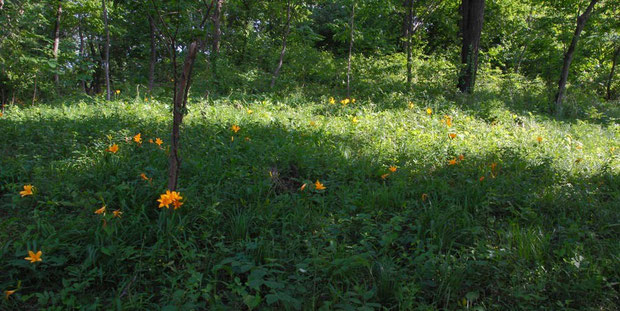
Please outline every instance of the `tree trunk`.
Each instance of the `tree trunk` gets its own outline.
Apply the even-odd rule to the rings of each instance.
[[[463,66],[459,76],[458,87],[462,93],[472,93],[474,88],[477,71],[480,38],[483,25],[485,2],[484,0],[463,0],[460,8],[462,17],[460,27],[462,38],[461,62]]]
[[[91,95],[101,93],[101,75],[103,67],[103,57],[101,57],[101,51],[99,56],[95,58],[97,54],[93,41],[94,40],[91,36],[88,41],[90,50],[91,57],[93,61],[97,61],[98,65],[93,72],[93,80],[91,84],[90,91]]]
[[[283,63],[283,59],[285,55],[287,41],[288,35],[290,31],[291,11],[291,1],[289,0],[287,2],[287,19],[284,33],[282,39],[282,47],[280,55],[278,64],[273,74],[273,75],[270,86],[273,90],[274,85],[281,69]]]
[[[356,2],[354,1],[353,3],[350,22],[350,40],[348,56],[347,78],[347,98],[350,98],[350,86],[351,66],[352,52],[354,40],[354,24],[355,10]]]
[[[406,43],[407,61],[407,92],[410,92],[411,88],[412,74],[412,50],[413,16],[413,8],[414,0],[408,0],[408,7],[407,22],[406,31],[407,39]]]
[[[110,42],[108,22],[108,18],[106,4],[106,0],[102,0],[103,19],[105,32],[104,56],[103,65],[106,87],[106,100],[110,101],[111,97],[110,77],[109,74],[109,50]]]
[[[78,26],[79,43],[79,47],[80,65],[83,64],[84,58],[85,58],[84,41],[84,37],[82,27],[81,25],[82,21],[82,16],[80,16]],[[80,79],[80,82],[82,90],[87,94],[88,93],[87,91],[86,82],[84,79]]]
[[[149,69],[148,86],[148,90],[149,94],[152,94],[154,83],[155,70],[156,58],[156,34],[155,25],[152,17],[149,14],[150,36],[150,60]]]
[[[60,25],[62,10],[62,1],[58,0],[58,4],[56,18],[54,34],[53,48],[52,52],[53,56],[56,61],[58,60],[58,53],[60,37]],[[56,66],[54,76],[54,81],[56,85],[57,92],[60,93],[60,84],[58,70],[58,63]]]
[[[571,62],[581,33],[594,7],[598,0],[591,0],[591,1],[585,12],[577,18],[577,25],[570,45],[564,57],[563,67],[562,68],[560,78],[558,85],[558,91],[555,98],[555,112],[556,116],[560,116],[562,111],[562,102],[565,94],[565,90]]]
[[[34,83],[34,89],[33,94],[32,103],[34,106],[35,100],[36,102],[37,92],[37,75],[35,72]]]
[[[618,46],[615,50],[614,54],[613,55],[612,66],[609,77],[607,83],[607,97],[606,95],[607,100],[611,100],[612,96],[611,92],[611,88],[613,80],[615,69],[617,63],[617,59],[620,54],[620,46]]]
[[[217,0],[214,15],[213,17],[214,27],[213,35],[212,52],[215,57],[218,53],[219,54],[220,49],[221,27],[221,13],[222,7],[224,0]]]
[[[168,183],[168,189],[174,191],[177,189],[179,172],[181,160],[178,154],[180,136],[179,132],[183,117],[186,107],[189,90],[191,83],[191,77],[192,71],[198,50],[200,49],[200,44],[198,41],[194,41],[189,45],[188,54],[184,61],[183,69],[177,83],[174,99],[173,121],[169,162]]]

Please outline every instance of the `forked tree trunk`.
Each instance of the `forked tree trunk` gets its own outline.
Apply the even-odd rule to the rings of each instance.
[[[189,46],[188,55],[186,56],[181,74],[178,78],[174,100],[173,119],[169,162],[168,181],[168,189],[174,192],[177,188],[179,172],[181,161],[179,154],[180,127],[182,123],[184,112],[186,108],[187,101],[189,90],[191,83],[191,77],[192,71],[198,50],[201,48],[199,41],[193,41]]]
[[[149,18],[150,34],[150,59],[149,70],[148,85],[148,89],[149,95],[152,94],[154,83],[155,70],[156,56],[156,32],[154,23],[153,18],[149,15],[148,20]]]
[[[611,100],[612,96],[611,92],[611,88],[612,84],[618,57],[620,54],[620,46],[618,46],[615,50],[614,54],[613,55],[612,66],[609,77],[607,83],[607,94],[606,98],[607,100]]]
[[[415,0],[408,0],[407,2],[408,8],[407,6],[408,11],[407,18],[406,34],[407,36],[406,40],[407,64],[407,92],[410,92],[411,88],[412,74],[412,46],[413,24],[413,5]]]
[[[103,67],[104,71],[106,88],[106,100],[110,101],[111,97],[110,77],[109,74],[109,52],[110,40],[109,33],[108,18],[106,4],[106,0],[102,0],[102,4],[103,16],[105,36],[104,53]]]
[[[577,18],[577,25],[570,45],[564,56],[564,60],[559,82],[558,83],[558,90],[555,97],[555,115],[560,116],[562,112],[562,103],[565,93],[566,85],[570,67],[579,38],[580,35],[594,7],[598,0],[592,0],[584,13]]]
[[[273,74],[272,80],[271,81],[270,88],[274,89],[275,83],[280,71],[283,64],[283,59],[285,55],[287,40],[290,31],[291,13],[291,1],[289,0],[287,2],[287,19],[284,34],[283,32],[282,43],[282,47],[280,55],[278,64]]]
[[[53,48],[52,52],[53,56],[56,61],[58,60],[58,55],[60,36],[60,25],[62,10],[62,4],[61,0],[58,0],[58,5],[56,15],[56,19],[54,31],[54,35]],[[57,92],[60,92],[60,84],[58,70],[58,64],[57,64],[54,75],[54,81],[56,85]]]
[[[347,98],[350,98],[350,90],[351,70],[351,66],[352,52],[354,41],[354,25],[355,9],[356,3],[354,0],[351,13],[350,24],[350,40],[348,56],[347,77]]]
[[[459,76],[458,87],[462,93],[472,93],[474,89],[478,63],[479,46],[484,17],[485,0],[463,0],[460,8],[462,17],[460,28],[462,39],[461,62],[463,66]]]

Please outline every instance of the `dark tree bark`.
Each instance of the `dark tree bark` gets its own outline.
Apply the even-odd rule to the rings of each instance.
[[[562,111],[562,102],[565,95],[565,90],[570,67],[579,38],[580,35],[586,23],[590,16],[595,4],[599,1],[597,0],[591,0],[591,1],[584,13],[577,18],[577,23],[575,31],[570,45],[564,56],[564,60],[559,82],[558,83],[558,90],[555,97],[555,112],[556,116],[560,116]]]
[[[56,14],[56,18],[54,32],[54,37],[52,53],[55,60],[57,61],[58,57],[58,53],[60,37],[60,25],[62,10],[62,1],[58,0],[58,5]],[[56,85],[57,91],[58,93],[60,90],[60,84],[58,70],[58,64],[54,74],[54,81]]]
[[[407,92],[411,91],[412,71],[412,46],[413,24],[413,5],[415,0],[407,0],[407,7],[408,11],[407,16],[406,37],[407,67]]]
[[[104,71],[106,88],[106,100],[110,101],[111,97],[110,77],[109,74],[109,54],[110,40],[109,33],[108,18],[106,4],[106,0],[102,0],[103,19],[104,25],[105,36],[104,53],[103,67]]]
[[[91,95],[97,94],[101,92],[101,77],[103,69],[103,59],[102,55],[95,57],[97,54],[94,44],[94,39],[90,36],[88,41],[90,52],[90,56],[92,60],[97,62],[97,66],[93,72],[93,79],[91,83],[90,90],[89,90]]]
[[[474,88],[477,71],[480,38],[483,25],[485,2],[484,0],[463,0],[460,8],[462,17],[460,28],[462,40],[461,62],[463,66],[459,76],[458,87],[462,93],[472,93]]]
[[[194,37],[189,44],[186,55],[180,75],[178,73],[178,67],[177,58],[179,45],[177,41],[178,29],[178,24],[172,28],[164,21],[161,13],[153,1],[151,2],[156,10],[162,27],[160,29],[164,38],[167,42],[167,46],[171,59],[172,69],[174,77],[173,81],[174,85],[173,90],[173,119],[168,174],[168,190],[173,191],[177,190],[181,159],[179,156],[180,142],[180,129],[186,108],[189,91],[191,84],[191,77],[197,54],[202,48],[206,38]],[[202,21],[196,30],[204,30],[207,19],[208,19],[215,0],[212,0],[210,6],[205,3],[206,9]]]
[[[611,100],[612,96],[611,92],[611,88],[612,84],[618,57],[620,54],[620,46],[616,47],[615,51],[612,57],[613,57],[612,62],[612,66],[609,77],[607,83],[607,94],[606,98],[607,100]]]
[[[195,41],[190,44],[188,51],[188,54],[185,59],[181,75],[176,83],[176,90],[174,99],[173,122],[169,163],[168,180],[168,189],[172,191],[177,190],[179,172],[181,161],[178,154],[180,137],[180,128],[186,108],[187,101],[189,90],[191,83],[191,76],[197,52],[201,47],[199,41]]]
[[[84,43],[84,37],[82,27],[82,16],[80,16],[78,25],[79,45],[79,49],[80,62],[81,64],[84,60],[85,56]],[[80,83],[81,87],[84,92],[84,93],[88,93],[87,91],[86,82],[84,79],[80,79]]]
[[[150,95],[153,89],[154,83],[155,72],[156,56],[156,33],[153,18],[149,15],[148,20],[149,18],[150,32],[150,61],[149,68],[148,87],[148,91]]]
[[[290,31],[291,13],[291,1],[289,0],[287,2],[287,17],[286,24],[282,39],[282,47],[280,55],[278,64],[273,74],[272,80],[271,81],[270,88],[274,89],[275,83],[280,71],[283,64],[283,60],[285,55],[287,40]]]
[[[217,66],[218,58],[220,50],[221,32],[221,21],[222,7],[225,0],[216,0],[216,4],[213,19],[213,38],[211,55],[212,71],[213,79],[216,83],[217,79],[218,72]]]
[[[351,66],[352,52],[354,41],[354,24],[355,10],[356,2],[353,2],[350,21],[350,41],[348,55],[347,77],[347,98],[350,98],[350,88]]]

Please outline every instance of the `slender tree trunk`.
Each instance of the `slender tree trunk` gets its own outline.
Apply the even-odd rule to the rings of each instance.
[[[156,34],[155,25],[152,17],[149,14],[150,36],[150,58],[148,84],[148,90],[149,94],[152,94],[154,83],[155,74],[156,54]]]
[[[85,58],[84,37],[82,27],[81,25],[82,21],[82,16],[80,16],[78,26],[79,43],[79,47],[80,65],[84,63],[83,62]],[[80,79],[80,82],[82,90],[87,94],[87,89],[86,82],[84,79]]]
[[[280,71],[283,64],[283,59],[285,55],[287,40],[290,31],[291,13],[291,1],[289,0],[287,2],[287,19],[284,33],[282,39],[282,47],[280,55],[278,64],[273,74],[273,75],[270,86],[272,90],[275,85],[275,83]]]
[[[110,101],[111,97],[110,77],[109,74],[109,56],[110,38],[109,33],[108,18],[106,4],[106,0],[102,0],[103,19],[104,25],[105,36],[104,53],[103,67],[104,71],[106,87],[106,100]]]
[[[33,106],[36,100],[37,94],[37,76],[38,76],[35,72],[34,83],[34,88],[32,100],[32,101]]]
[[[592,0],[584,13],[577,18],[577,23],[575,31],[570,45],[567,51],[564,56],[564,60],[559,82],[558,83],[558,90],[555,97],[555,112],[556,116],[560,116],[562,111],[562,102],[565,94],[565,90],[570,67],[579,38],[580,35],[594,7],[598,0]]]
[[[615,69],[617,62],[618,57],[620,54],[620,46],[617,46],[613,55],[612,66],[609,77],[607,83],[607,97],[606,95],[607,100],[611,100],[612,96],[611,92],[611,88],[613,80]]]
[[[351,66],[352,52],[354,41],[354,24],[355,10],[356,2],[354,1],[353,3],[350,21],[350,40],[348,56],[347,78],[347,98],[350,98],[350,90],[351,70]]]
[[[214,25],[213,34],[212,52],[214,56],[218,56],[216,55],[219,54],[220,49],[221,27],[221,13],[224,0],[217,0],[213,18]]]
[[[186,107],[189,90],[191,83],[191,77],[192,71],[198,50],[202,47],[198,41],[194,41],[189,45],[188,54],[185,59],[182,71],[177,83],[174,98],[173,121],[169,162],[168,183],[168,189],[174,192],[177,188],[179,172],[181,160],[178,154],[180,137],[180,127]]]
[[[54,34],[53,48],[52,52],[53,56],[56,61],[58,60],[58,53],[60,37],[60,25],[62,10],[62,1],[58,0],[58,4],[56,18]],[[58,70],[58,64],[57,64],[54,75],[54,79],[56,86],[57,92],[60,93],[60,84]]]
[[[460,7],[462,18],[460,27],[462,38],[461,62],[463,65],[459,76],[458,87],[463,93],[472,93],[474,89],[478,63],[479,46],[482,28],[483,28],[485,0],[462,0],[461,9]]]
[[[410,92],[411,88],[412,74],[412,49],[413,15],[413,5],[415,0],[407,0],[408,4],[407,25],[406,29],[407,39],[406,43],[407,57],[407,92]]]
[[[94,55],[98,55],[93,42],[94,38],[90,37],[88,42],[90,50],[91,58],[97,62],[97,66],[93,72],[93,80],[91,84],[90,91],[91,95],[101,93],[101,75],[103,68],[103,58],[100,51],[98,58]]]

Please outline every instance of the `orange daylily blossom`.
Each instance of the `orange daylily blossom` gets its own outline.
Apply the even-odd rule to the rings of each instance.
[[[456,158],[452,158],[454,159],[450,159],[448,162],[449,165],[456,165],[457,163]]]
[[[154,142],[152,138],[147,141],[152,144],[154,143]]]
[[[117,153],[119,149],[119,148],[117,144],[114,144],[112,145],[105,150],[106,152]]]
[[[324,190],[327,188],[318,180],[313,184],[315,185],[315,189],[318,190]]]
[[[305,182],[300,188],[300,191],[304,191],[307,185]]]
[[[240,127],[239,126],[235,124],[235,125],[232,126],[231,129],[234,133],[237,133],[240,129]]]
[[[462,154],[458,156],[458,159],[461,161],[463,161],[465,157],[464,158],[464,154],[463,156]]]
[[[10,295],[14,294],[17,291],[15,290],[7,290],[3,293],[5,293],[5,299],[7,299],[8,300]]]
[[[345,106],[351,101],[347,98],[344,99],[339,102],[344,106]]]
[[[432,111],[432,107],[431,109],[430,107],[426,109],[426,113],[429,115],[432,115],[433,109]]]
[[[543,139],[541,136],[538,136],[537,139],[538,143],[541,143]]]
[[[140,176],[143,180],[148,181],[152,181],[152,178],[148,178],[145,174],[146,173],[141,173]]]
[[[98,214],[103,214],[105,215],[106,206],[104,205],[100,208],[98,209],[93,213]]]
[[[142,142],[141,133],[136,134],[133,138],[133,141],[139,144],[143,143]]]
[[[248,109],[247,112],[248,114],[252,114],[253,112],[253,110],[252,109]]]
[[[452,139],[456,138],[457,134],[455,133],[449,133],[449,137]]]
[[[120,94],[121,91],[120,90],[116,90],[115,92],[117,95]]]
[[[29,256],[24,258],[24,259],[29,261],[32,263],[38,262],[42,261],[41,257],[42,255],[42,251],[39,250],[37,253],[32,252],[34,251],[29,250],[28,253]]]
[[[123,215],[122,211],[118,210],[114,210],[113,213],[113,217],[116,217],[121,218],[122,213]]]
[[[447,126],[450,127],[452,126],[452,119],[451,117],[446,115],[445,117],[444,115],[444,120]]]
[[[329,100],[329,104],[335,104],[335,99],[332,97],[330,97]]]
[[[424,201],[426,201],[428,199],[428,195],[425,193],[424,192],[421,196],[421,200]]]
[[[159,147],[160,146],[164,143],[163,142],[160,138],[156,138],[155,141],[155,145],[156,143]]]
[[[482,175],[479,179],[480,182],[484,181],[485,177],[483,176]]]
[[[381,176],[382,179],[386,179],[390,174],[388,173],[386,173],[382,175]]]
[[[33,186],[31,185],[24,185],[23,188],[24,190],[19,192],[22,198],[23,197],[30,195],[33,195]]]
[[[389,171],[393,173],[397,171],[397,167],[395,166],[390,166],[389,169]]]
[[[173,204],[175,210],[179,208],[179,207],[184,203],[180,201],[184,198],[178,192],[174,191],[167,190],[166,193],[160,195],[160,199],[156,201],[160,202],[159,208],[165,207],[168,208],[170,204]]]

